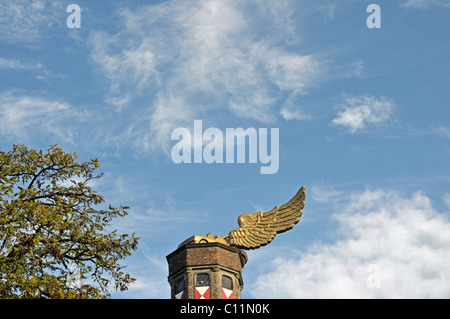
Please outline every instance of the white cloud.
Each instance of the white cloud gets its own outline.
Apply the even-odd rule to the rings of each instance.
[[[56,136],[66,141],[72,141],[73,132],[70,128],[83,117],[83,114],[74,110],[69,104],[65,102],[49,100],[41,97],[22,95],[10,91],[0,94],[0,133],[5,136],[11,136],[21,138],[25,138],[42,135],[51,135]]]
[[[42,0],[35,0],[31,1],[25,0],[4,0],[0,2],[0,28],[2,31],[0,34],[0,40],[18,43],[16,42],[28,43],[38,41],[46,31],[61,20],[61,12],[65,13],[62,8],[62,4],[56,1]]]
[[[299,103],[296,101],[296,97],[303,94],[301,90],[302,89],[297,89],[287,98],[280,111],[281,116],[287,121],[294,120],[302,120],[309,119],[312,117],[311,116],[307,114],[299,107]]]
[[[128,44],[121,42],[125,40],[115,36],[110,36],[104,32],[94,32],[91,36],[90,41],[92,48],[92,55],[93,61],[99,65],[111,83],[110,89],[113,94],[121,93],[121,90],[130,86],[136,87],[138,93],[147,86],[151,85],[156,75],[154,50],[149,39],[145,38],[138,44]],[[117,106],[123,106],[130,102],[129,92],[125,94],[111,97],[108,97],[108,101]],[[120,46],[123,45],[123,49],[119,52],[115,54],[110,52],[112,47]],[[132,50],[127,48],[132,46]]]
[[[10,71],[22,71],[29,72],[35,76],[35,78],[47,82],[49,78],[54,77],[63,77],[63,75],[59,75],[54,73],[49,70],[41,63],[32,63],[23,61],[16,59],[11,59],[0,57],[0,69]]]
[[[336,203],[340,200],[345,200],[345,196],[342,191],[336,189],[336,188],[329,185],[318,185],[316,184],[312,186],[311,191],[311,198],[315,201],[321,203]]]
[[[0,57],[0,69],[11,70],[17,70],[32,71],[41,70],[44,66],[40,63],[34,64],[22,62],[16,59],[8,59]]]
[[[443,200],[446,206],[450,209],[450,193],[446,193],[445,195],[444,193]]]
[[[148,149],[153,146],[160,147],[167,152],[170,152],[167,148],[167,137],[170,137],[174,127],[191,127],[193,123],[191,119],[195,118],[195,109],[190,108],[184,103],[184,99],[181,97],[168,95],[168,97],[159,95],[155,102],[153,113],[152,112],[150,123],[151,131],[151,135],[143,135],[143,141],[140,143]]]
[[[124,28],[118,33],[93,32],[90,39],[92,60],[97,64],[110,82],[113,96],[107,99],[122,109],[132,104],[136,111],[148,114],[149,129],[142,130],[140,134],[149,147],[155,146],[162,147],[170,141],[170,131],[182,123],[191,123],[207,114],[218,119],[217,112],[226,112],[238,118],[249,119],[267,123],[275,120],[279,112],[276,106],[294,91],[305,93],[308,88],[314,85],[321,76],[322,68],[321,62],[313,55],[288,52],[279,45],[281,40],[288,37],[290,42],[295,39],[290,7],[293,3],[252,2],[205,0],[196,2],[184,1],[173,1],[154,6],[144,6],[137,11],[121,10],[120,14]],[[282,114],[284,118],[300,119],[300,112],[285,108]],[[148,96],[147,104],[139,106],[132,102],[140,96]],[[254,31],[261,27],[271,31],[266,34]]]
[[[290,257],[278,258],[271,262],[272,270],[256,279],[256,283],[252,290],[253,296],[257,298],[450,298],[450,235],[448,231],[450,224],[448,216],[435,212],[428,198],[419,192],[408,198],[392,191],[366,191],[362,193],[347,195],[348,202],[340,208],[343,212],[333,215],[340,226],[341,239],[329,244],[316,244],[297,258]]]
[[[280,113],[284,119],[288,121],[293,120],[302,120],[310,118],[310,117],[304,114],[303,113],[302,111],[298,109],[294,109],[286,107],[285,107],[280,110]]]
[[[351,62],[348,67],[348,71],[346,73],[347,76],[352,77],[360,78],[363,77],[365,69],[365,64],[363,60],[357,60],[359,61]]]
[[[395,105],[393,101],[383,96],[378,99],[372,96],[358,96],[356,97],[349,97],[345,99],[345,104],[341,106],[342,110],[338,113],[336,118],[332,122],[333,124],[347,128],[352,133],[365,129],[367,126],[380,124],[390,119]]]
[[[444,127],[441,126],[441,127],[434,128],[433,131],[437,133],[440,136],[444,138],[450,138],[450,128]]]
[[[316,9],[323,12],[325,16],[324,17],[325,20],[330,20],[328,21],[334,20],[337,4],[326,4],[324,5],[317,6],[319,7]]]

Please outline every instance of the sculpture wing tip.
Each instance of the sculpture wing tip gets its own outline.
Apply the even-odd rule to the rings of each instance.
[[[273,209],[265,213],[260,212],[251,214],[244,214],[239,217],[238,221],[240,228],[231,231],[228,235],[228,242],[230,246],[234,246],[245,249],[255,249],[268,244],[273,240],[277,233],[281,233],[291,229],[298,223],[302,214],[302,210],[304,206],[306,195],[305,188],[303,185],[290,201],[281,206],[277,206]]]

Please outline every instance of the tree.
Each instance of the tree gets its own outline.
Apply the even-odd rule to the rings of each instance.
[[[30,149],[22,145],[14,145],[12,150],[8,152],[0,151],[0,298],[108,298],[113,288],[121,291],[126,290],[135,279],[123,271],[126,266],[119,264],[120,260],[130,255],[132,250],[136,250],[139,238],[126,234],[118,234],[116,230],[111,230],[111,222],[114,218],[126,216],[128,207],[115,208],[104,204],[104,198],[91,189],[89,182],[102,176],[94,174],[99,165],[97,158],[78,163],[76,153],[66,153],[56,145],[49,147],[46,152]]]

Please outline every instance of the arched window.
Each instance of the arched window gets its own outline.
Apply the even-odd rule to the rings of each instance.
[[[233,288],[232,278],[228,276],[224,275],[222,277],[222,287],[227,289],[232,290]]]
[[[196,279],[196,286],[210,286],[210,277],[208,273],[198,273]]]

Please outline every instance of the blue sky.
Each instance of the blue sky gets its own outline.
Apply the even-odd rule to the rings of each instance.
[[[450,4],[449,0],[345,1],[217,1],[21,1],[3,0],[0,5],[0,148],[7,151],[15,143],[44,149],[53,143],[77,153],[81,159],[99,158],[104,177],[93,185],[111,205],[130,205],[129,216],[114,225],[124,232],[135,232],[141,237],[140,248],[127,260],[128,270],[138,281],[125,293],[113,293],[114,298],[169,298],[166,257],[180,242],[194,234],[224,235],[236,227],[239,214],[268,210],[289,200],[303,184],[308,196],[301,221],[292,231],[278,235],[270,245],[250,252],[244,274],[243,298],[385,298],[450,297],[450,164],[450,58]],[[194,120],[202,120],[203,128],[279,128],[279,169],[276,174],[260,174],[260,164],[175,164],[171,158],[171,132],[178,127],[193,128]],[[366,26],[367,6],[373,2],[381,7],[381,28],[371,29]],[[68,28],[66,7],[73,2],[81,7],[81,28]],[[370,283],[375,274],[379,280],[375,288]]]

